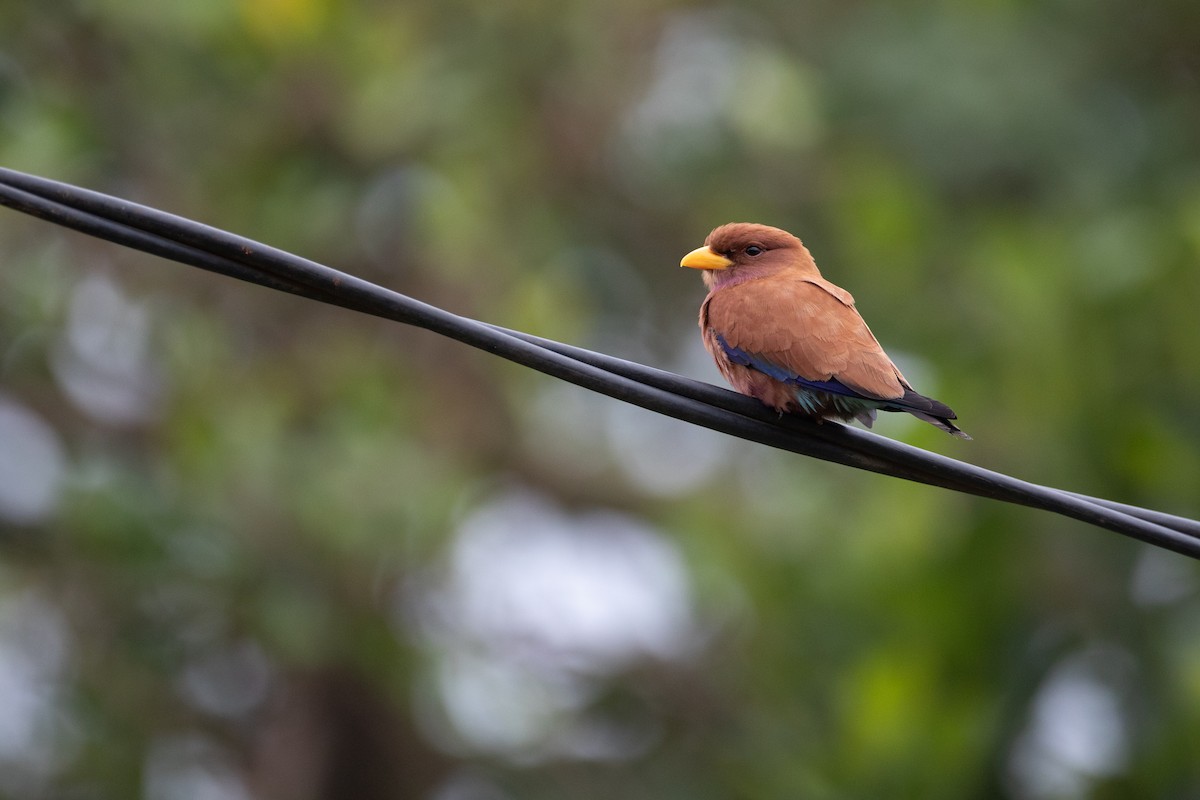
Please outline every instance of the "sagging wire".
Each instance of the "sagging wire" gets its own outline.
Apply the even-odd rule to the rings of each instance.
[[[755,442],[836,463],[951,490],[1058,513],[1194,558],[1200,558],[1200,521],[1035,484],[913,447],[875,434],[830,422],[819,424],[800,417],[781,417],[755,400],[721,388],[641,364],[467,318],[284,251],[194,221],[72,185],[0,168],[0,205],[88,234],[171,260],[321,302],[423,328],[591,390],[672,417]]]

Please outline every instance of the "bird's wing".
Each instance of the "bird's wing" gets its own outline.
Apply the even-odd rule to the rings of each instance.
[[[718,290],[706,302],[706,325],[730,360],[758,370],[778,380],[836,394],[880,400],[903,399],[909,386],[881,347],[856,309],[851,294],[819,277],[789,277],[757,279]]]

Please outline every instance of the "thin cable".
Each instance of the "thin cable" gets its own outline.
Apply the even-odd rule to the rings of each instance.
[[[186,264],[316,300],[422,327],[576,384],[664,414],[753,441],[866,470],[1059,513],[1200,559],[1200,523],[1193,520],[1040,486],[833,423],[819,424],[797,417],[778,418],[761,404],[732,392],[649,367],[462,317],[280,250],[199,223],[88,190],[0,168],[0,203],[55,223]]]
[[[5,179],[47,198],[57,197],[72,204],[70,208],[92,212],[133,229],[158,233],[162,240],[142,238],[139,244],[120,228],[93,231],[96,235],[234,277],[357,310],[366,310],[356,302],[339,298],[336,289],[344,281],[358,279],[254,241],[177,216],[81,188],[7,170],[0,170]],[[650,367],[519,332],[491,326],[497,330],[624,377],[768,423],[808,425],[807,433],[873,458],[911,471],[896,476],[1013,502],[1023,502],[1021,498],[990,487],[997,474],[947,458],[940,465],[930,465],[931,454],[878,436],[835,424],[816,426],[795,418],[781,418],[760,403],[733,392]],[[1063,493],[1141,518],[1200,537],[1200,522],[1075,493]],[[212,261],[197,263],[196,256],[171,249],[183,242],[212,255],[224,255],[246,263]],[[975,471],[975,483],[950,485],[955,473],[965,469]],[[403,305],[431,312],[432,307],[390,292]],[[390,319],[421,325],[407,314],[383,313]],[[386,289],[367,284],[369,294],[390,293]],[[928,475],[931,466],[935,467],[935,478]]]

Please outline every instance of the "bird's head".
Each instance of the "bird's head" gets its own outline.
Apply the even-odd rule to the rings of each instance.
[[[810,254],[798,238],[778,228],[752,223],[729,223],[714,229],[705,240],[705,245],[690,252],[680,262],[680,266],[702,270],[704,282],[711,288],[771,275],[787,270],[810,270],[815,274],[819,274]]]

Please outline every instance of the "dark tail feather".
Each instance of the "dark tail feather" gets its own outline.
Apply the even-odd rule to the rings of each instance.
[[[960,429],[947,418],[939,417],[913,410],[904,409],[917,418],[923,420],[952,435],[965,440],[972,440],[971,436]]]
[[[950,421],[958,418],[956,414],[945,404],[906,388],[905,395],[887,410],[904,411],[952,435],[967,440],[972,438]]]

